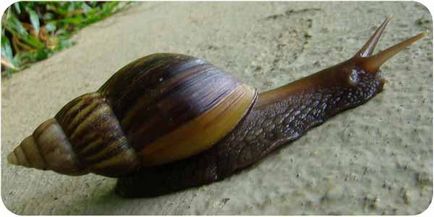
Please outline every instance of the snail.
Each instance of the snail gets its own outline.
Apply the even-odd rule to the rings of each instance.
[[[358,52],[348,60],[278,88],[260,93],[219,68],[202,59],[180,54],[161,53],[151,55],[135,60],[119,70],[95,92],[82,95],[69,102],[52,118],[44,122],[29,136],[22,141],[7,157],[9,163],[43,170],[49,170],[68,175],[81,175],[90,173],[119,178],[114,191],[125,197],[144,197],[160,195],[220,180],[256,163],[272,151],[301,137],[307,131],[339,113],[363,104],[382,91],[385,80],[380,74],[380,66],[390,58],[425,35],[421,33],[373,55],[374,48],[391,18],[387,18]]]

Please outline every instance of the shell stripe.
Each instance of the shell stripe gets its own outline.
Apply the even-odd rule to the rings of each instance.
[[[212,97],[205,97],[208,95],[206,91],[188,92],[187,89],[194,85],[198,86],[202,83],[190,83],[184,82],[170,89],[168,87],[166,93],[163,94],[151,104],[140,106],[140,107],[147,112],[138,112],[132,113],[125,118],[132,120],[137,124],[125,129],[126,132],[131,133],[131,127],[132,131],[148,120],[156,117],[156,114],[165,114],[170,118],[175,117],[179,120],[171,120],[175,126],[180,122],[193,118],[197,114],[202,112],[212,106],[213,104],[205,102],[207,99],[211,101]],[[207,77],[215,76],[203,74],[203,82],[202,89],[209,88]],[[223,86],[220,91],[225,91],[228,87]],[[201,97],[201,94],[206,95]],[[177,104],[173,102],[180,102]],[[193,106],[192,103],[196,103]]]
[[[61,114],[66,118],[59,122],[63,129],[69,129],[64,132],[68,137],[71,144],[71,147],[79,159],[81,164],[86,166],[87,170],[93,171],[97,173],[102,173],[106,175],[121,174],[128,171],[113,171],[108,168],[120,165],[127,165],[127,167],[133,167],[139,161],[134,150],[128,145],[127,140],[116,117],[105,99],[98,93],[92,93],[81,97],[81,100],[74,100],[75,105],[71,104],[63,110]],[[131,166],[126,164],[131,162]],[[122,158],[117,157],[122,155]],[[67,122],[63,121],[70,120]]]
[[[76,151],[83,157],[86,158],[97,155],[101,152],[104,152],[105,149],[110,148],[110,146],[115,145],[121,145],[123,144],[117,141],[126,141],[126,139],[123,135],[119,133],[120,130],[118,125],[112,121],[108,120],[97,120],[94,122],[98,122],[103,124],[100,124],[100,129],[99,131],[103,132],[107,132],[102,135],[99,135],[99,138],[94,141],[89,141],[86,146],[81,149]]]
[[[98,147],[97,151],[92,150],[92,149],[85,151],[84,150],[81,154],[82,157],[85,158],[87,163],[93,163],[106,159],[110,157],[116,153],[118,153],[122,151],[121,149],[126,147],[124,147],[127,142],[125,137],[116,140],[112,140],[109,144],[104,144],[104,147]]]
[[[134,104],[130,104],[131,108],[127,110],[121,120],[121,124],[126,133],[130,128],[133,123],[136,122],[137,115],[146,116],[153,115],[148,112],[138,112],[144,109],[151,110],[152,106],[154,108],[157,101],[165,98],[169,93],[173,92],[174,88],[179,88],[179,86],[183,85],[183,81],[185,82],[188,77],[195,75],[199,75],[206,72],[205,67],[207,65],[199,65],[191,68],[187,71],[178,74],[173,77],[163,80],[159,89],[150,89],[142,96],[135,101]]]
[[[121,69],[97,91],[108,97],[113,107],[112,108],[117,117],[122,119],[131,106],[129,105],[134,105],[139,98],[144,94],[142,93],[151,91],[159,85],[161,79],[166,80],[190,68],[205,64],[207,64],[205,61],[198,59],[181,55],[176,56],[165,54],[156,54],[137,60]]]
[[[89,132],[85,135],[82,135],[81,139],[79,140],[83,141],[76,144],[74,144],[75,148],[75,149],[80,150],[84,149],[85,147],[83,146],[87,146],[86,147],[90,144],[92,144],[99,141],[100,139],[99,134],[97,132],[93,131],[87,131]]]
[[[118,121],[113,121],[113,117],[115,120],[116,118],[110,115],[111,111],[108,105],[102,105],[97,109],[96,109],[83,120],[82,125],[78,126],[77,135],[74,134],[70,137],[74,144],[81,142],[86,144],[82,149],[75,148],[76,152],[82,159],[87,165],[94,163],[87,160],[96,155],[100,155],[100,151],[101,152],[108,148],[116,148],[110,153],[113,155],[119,154],[122,150],[115,147],[110,147],[113,145],[121,145],[115,141],[121,140],[125,140],[123,133],[118,133],[121,131]],[[95,141],[85,141],[81,140],[81,135],[85,135],[91,131],[95,131],[96,130],[99,135]],[[103,160],[103,157],[98,160]],[[105,117],[109,115],[110,118]],[[111,157],[110,155],[105,157]]]
[[[251,106],[256,96],[256,92],[250,87],[246,85],[240,85],[216,105],[213,108],[181,126],[179,128],[160,138],[142,150],[141,154],[143,158],[142,162],[144,166],[148,166],[157,165],[176,160],[185,158],[200,152],[209,148],[223,138],[229,132],[235,128],[235,127],[244,116]],[[226,112],[230,110],[232,112]]]
[[[56,114],[56,118],[57,120],[62,122],[66,122],[71,121],[69,120],[75,116],[68,116],[67,113],[73,109],[76,110],[78,109],[73,107],[81,106],[82,98],[86,96],[87,94],[80,96],[74,99],[68,103]]]
[[[43,161],[40,162],[46,162],[46,167],[54,171],[74,175],[82,174],[86,172],[85,168],[83,168],[79,158],[77,157],[69,140],[62,127],[59,122],[54,119],[49,119],[41,124],[34,132],[32,136],[30,136],[24,140],[21,144],[22,147],[31,146],[38,146],[34,148],[35,153],[40,153]],[[39,164],[33,164],[33,166],[37,166]]]
[[[76,118],[77,114],[83,110],[85,108],[94,101],[92,100],[95,96],[94,92],[90,94],[86,94],[81,96],[67,104],[56,116],[56,118],[59,122],[66,123],[70,123],[72,124],[68,124],[68,128],[64,128],[65,133],[69,134],[70,131],[76,127],[74,126],[78,124],[81,122],[77,122],[73,124],[71,122]]]
[[[227,79],[231,77],[213,69],[211,69],[204,72],[195,74],[171,88],[167,88],[167,93],[162,95],[152,104],[142,108],[143,112],[138,112],[132,113],[129,119],[134,120],[134,125],[124,130],[130,143],[136,150],[141,150],[147,145],[166,134],[210,109],[231,93],[239,84],[235,79]]]
[[[160,61],[156,54],[155,56],[147,56],[134,61],[131,63],[123,67],[116,73],[106,82],[102,85],[98,92],[102,92],[107,93],[107,92],[111,95],[117,96],[113,98],[120,98],[121,96],[125,96],[125,94],[122,94],[122,90],[124,89],[125,85],[131,84],[131,81],[139,74],[145,73],[145,72],[150,69],[142,66],[145,62],[147,66],[155,66]]]
[[[85,135],[89,130],[90,132],[89,126],[92,126],[97,124],[99,124],[95,122],[102,118],[103,115],[110,112],[110,108],[106,105],[101,103],[97,106],[94,107],[94,109],[89,111],[83,110],[83,114],[78,112],[77,116],[81,121],[74,130],[74,131],[70,132],[69,138],[74,141],[82,139],[82,135]]]
[[[82,125],[83,120],[91,113],[95,111],[102,103],[102,101],[98,100],[92,100],[94,101],[87,105],[85,103],[81,104],[84,105],[80,109],[79,111],[75,112],[74,111],[75,115],[70,122],[69,129],[68,127],[67,131],[70,135],[74,135],[79,127],[81,125]]]
[[[99,136],[94,139],[96,140],[87,140],[83,139],[82,146],[75,146],[75,148],[80,156],[83,156],[95,154],[97,152],[101,149],[100,145],[106,145],[104,142],[103,138],[99,137],[101,135],[97,135]]]
[[[138,163],[134,157],[136,154],[134,150],[130,149],[124,149],[123,151],[111,157],[93,164],[90,166],[96,171],[98,171],[103,172],[107,174],[111,174],[112,176],[116,176],[124,174],[128,171],[132,170],[138,166]]]
[[[83,157],[87,163],[91,165],[95,165],[105,161],[109,161],[113,158],[118,155],[122,152],[128,151],[129,147],[128,148],[128,143],[125,137],[124,137],[117,140],[115,140],[108,144],[103,148],[101,148],[98,152],[88,156],[84,155],[83,156]]]
[[[63,117],[65,123],[69,123],[67,128],[64,129],[65,133],[71,134],[69,133],[74,130],[74,128],[81,122],[75,122],[74,124],[72,123],[74,119],[76,119],[78,113],[80,112],[89,105],[93,101],[85,100],[87,97],[87,95],[84,95],[80,100],[76,102],[76,104],[70,107],[65,113]]]

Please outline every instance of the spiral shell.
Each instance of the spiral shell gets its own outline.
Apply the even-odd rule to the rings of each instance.
[[[122,176],[139,168],[163,164],[192,156],[209,148],[231,132],[249,110],[256,98],[256,90],[244,84],[225,72],[201,59],[177,54],[154,54],[136,60],[119,70],[96,92],[83,95],[66,104],[53,118],[43,123],[8,156],[9,162],[28,167],[53,170],[57,172],[72,175],[86,174],[90,172],[108,176]]]

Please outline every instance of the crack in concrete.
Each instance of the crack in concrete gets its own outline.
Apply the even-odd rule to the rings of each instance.
[[[303,9],[297,10],[290,9],[285,11],[284,13],[280,14],[276,14],[265,17],[264,20],[274,20],[282,18],[287,18],[294,15],[301,15],[305,13],[320,11],[323,11],[319,8],[307,8]]]

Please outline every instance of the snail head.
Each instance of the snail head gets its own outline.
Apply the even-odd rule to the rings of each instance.
[[[380,68],[384,63],[403,50],[426,35],[426,33],[424,32],[402,41],[392,46],[377,53],[378,54],[373,54],[375,48],[387,25],[391,19],[391,17],[387,17],[374,33],[358,52],[350,59],[342,64],[349,65],[346,67],[341,67],[346,69],[346,73],[347,79],[351,85],[356,85],[362,81],[371,80],[371,82],[380,82],[379,91],[381,90],[385,81],[382,77]]]
[[[380,67],[388,60],[418,40],[424,37],[426,33],[421,33],[396,44],[373,55],[374,50],[384,31],[391,18],[392,17],[388,17],[384,21],[376,30],[374,33],[358,52],[350,59],[340,64],[325,70],[326,71],[332,71],[339,74],[330,77],[339,77],[343,83],[347,83],[349,87],[352,87],[357,89],[364,88],[363,92],[367,93],[366,88],[370,88],[373,95],[374,94],[380,92],[382,90],[385,80],[381,75]]]
[[[341,96],[340,97],[340,103],[343,103],[342,108],[350,108],[365,102],[377,94],[382,91],[385,80],[381,75],[380,66],[395,55],[418,40],[424,37],[426,33],[422,33],[400,42],[376,54],[373,54],[374,50],[390,19],[389,16],[376,30],[374,33],[358,52],[351,58],[343,62],[312,75],[304,80],[311,82],[313,86],[319,86]]]
[[[354,63],[354,68],[350,74],[349,72],[349,78],[350,82],[354,82],[356,77],[364,75],[380,81],[382,87],[385,81],[381,76],[381,72],[380,67],[388,60],[409,46],[413,43],[424,37],[427,33],[420,33],[412,37],[402,41],[374,55],[373,54],[375,48],[387,25],[391,19],[389,16],[376,30],[372,36],[369,39],[350,61]]]

